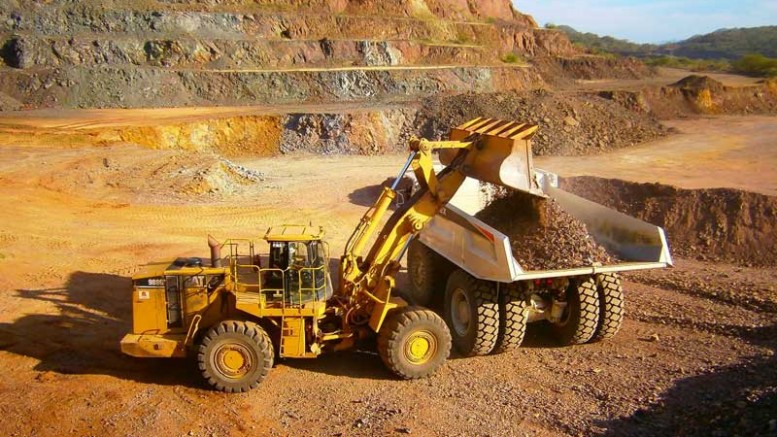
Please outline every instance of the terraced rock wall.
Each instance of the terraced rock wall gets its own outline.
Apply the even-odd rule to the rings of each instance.
[[[573,56],[576,50],[561,33],[537,28],[532,18],[515,11],[508,0],[473,1],[409,0],[396,1],[330,0],[275,1],[271,0],[148,0],[129,2],[88,0],[49,2],[26,0],[9,0],[0,5],[0,109],[12,109],[59,106],[70,107],[146,107],[192,105],[249,105],[288,102],[308,103],[354,101],[416,100],[431,94],[526,89],[544,86],[544,81],[528,66],[530,57]]]

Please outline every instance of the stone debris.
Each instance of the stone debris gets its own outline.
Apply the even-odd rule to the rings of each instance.
[[[547,270],[588,266],[597,263],[607,264],[613,262],[614,258],[590,236],[585,225],[564,211],[558,203],[551,199],[543,199],[523,192],[511,191],[493,201],[476,216],[496,228],[510,237],[513,253],[522,268],[529,270]]]

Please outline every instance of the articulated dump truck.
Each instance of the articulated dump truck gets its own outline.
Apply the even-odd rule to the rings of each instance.
[[[448,358],[452,345],[463,355],[488,354],[520,346],[528,323],[542,320],[552,325],[563,343],[573,344],[613,337],[622,321],[623,295],[616,272],[669,266],[671,261],[662,229],[584,200],[556,188],[554,175],[533,169],[530,142],[538,126],[492,119],[476,119],[452,130],[449,141],[409,140],[409,157],[391,186],[385,187],[373,206],[367,210],[346,244],[338,268],[338,282],[333,282],[328,268],[329,248],[321,227],[292,225],[270,227],[263,237],[267,250],[260,254],[254,241],[230,239],[221,242],[209,236],[210,260],[192,257],[147,264],[133,278],[133,327],[121,342],[122,352],[135,357],[195,357],[204,380],[215,389],[227,392],[242,392],[257,388],[278,358],[315,358],[321,354],[373,346],[389,370],[402,379],[423,378],[435,372]],[[552,271],[524,271],[511,254],[509,238],[472,216],[479,200],[467,187],[476,187],[481,182],[556,200],[568,211],[587,224],[593,235],[625,262],[610,266],[595,265]],[[396,290],[394,282],[406,253],[412,286],[407,290]],[[401,202],[397,202],[399,184],[411,168],[417,187]],[[442,168],[435,172],[434,151],[438,152]],[[437,303],[435,310],[422,306]]]

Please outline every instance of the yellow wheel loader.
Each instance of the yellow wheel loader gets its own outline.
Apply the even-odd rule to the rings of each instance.
[[[181,357],[195,355],[204,379],[215,389],[228,392],[243,392],[257,387],[271,368],[275,358],[312,358],[327,352],[353,349],[361,340],[377,337],[378,352],[386,366],[399,377],[409,379],[425,377],[435,372],[447,359],[451,346],[451,333],[441,317],[428,309],[411,305],[395,294],[395,279],[402,257],[413,239],[445,206],[465,180],[469,177],[541,195],[531,164],[530,139],[538,128],[530,124],[481,119],[453,130],[456,140],[434,142],[416,138],[409,142],[410,155],[392,187],[385,187],[377,201],[365,214],[348,241],[340,261],[337,290],[333,286],[328,269],[328,249],[322,228],[289,225],[270,228],[263,237],[269,246],[267,255],[257,255],[254,242],[241,240],[218,241],[209,237],[211,259],[186,258],[150,265],[133,277],[133,328],[121,341],[122,352],[137,357]],[[384,216],[397,195],[396,186],[411,167],[420,188],[384,221]],[[438,149],[446,167],[435,173],[432,160],[432,152]],[[374,242],[365,254],[369,241]]]

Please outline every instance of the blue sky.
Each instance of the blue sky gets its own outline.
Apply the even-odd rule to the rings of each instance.
[[[746,27],[769,25],[777,25],[777,0],[740,0],[732,1],[710,0],[549,0],[513,0],[515,7],[520,11],[532,15],[541,27],[548,22],[569,25],[578,30],[622,38],[641,43],[648,42],[656,43],[681,40],[697,34],[708,33],[721,28]]]

